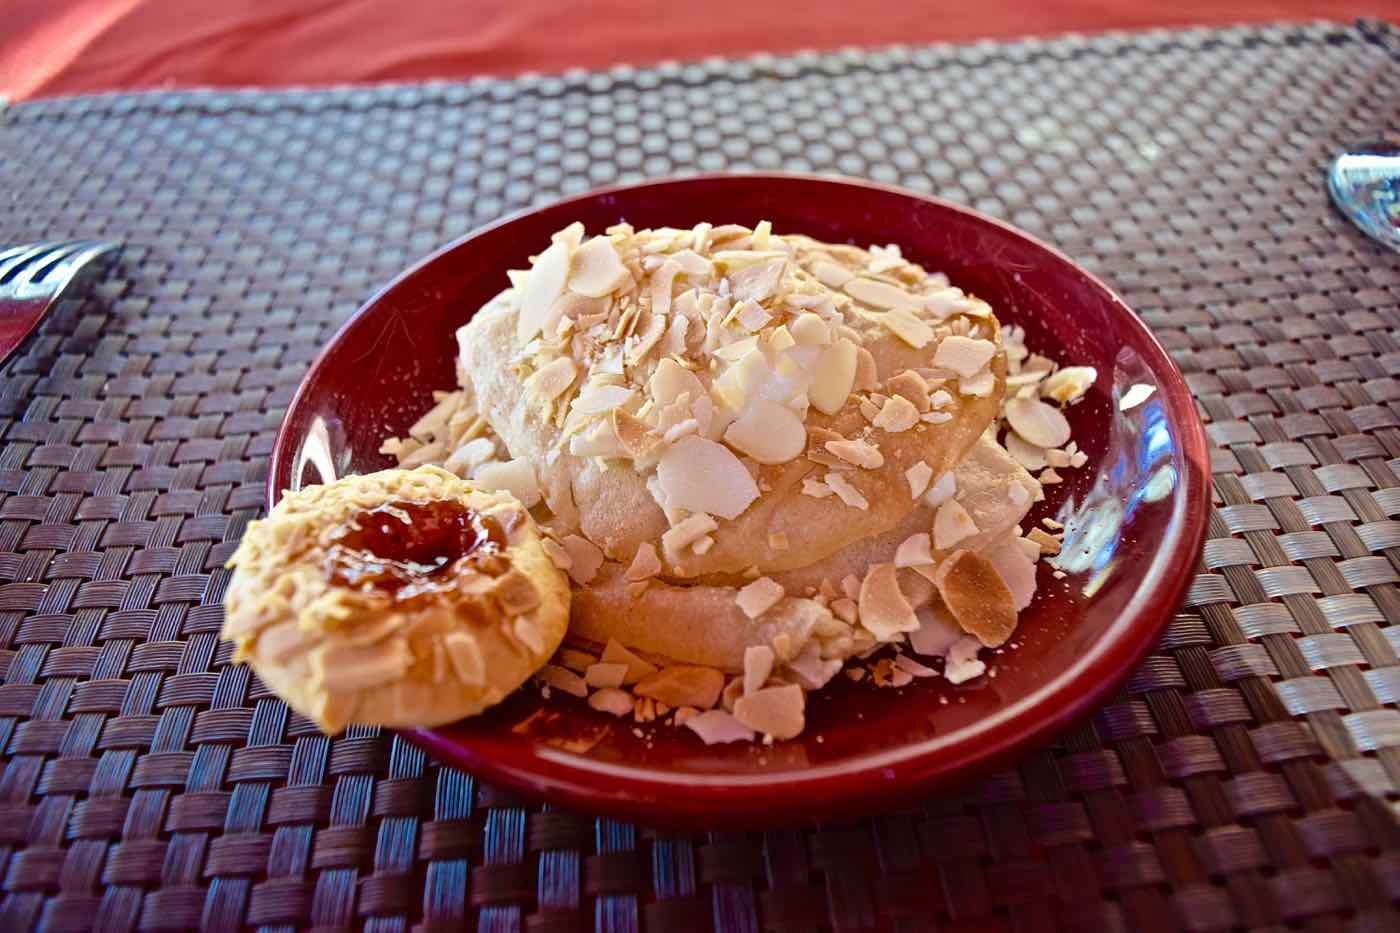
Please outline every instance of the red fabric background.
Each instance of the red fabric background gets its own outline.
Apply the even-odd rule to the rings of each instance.
[[[1400,20],[1400,0],[1178,0],[1170,5],[1139,0],[793,0],[777,3],[764,0],[442,0],[6,0],[0,39],[0,94],[13,99],[151,87],[318,84],[547,71],[753,52],[1042,35],[1064,32],[1322,18],[1348,20],[1361,15]]]

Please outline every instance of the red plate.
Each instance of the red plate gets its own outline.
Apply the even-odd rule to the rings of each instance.
[[[889,807],[938,785],[962,781],[1046,741],[1111,694],[1151,649],[1192,579],[1207,524],[1209,469],[1204,433],[1183,377],[1137,316],[1103,284],[1060,253],[1003,223],[955,205],[908,192],[847,180],[785,175],[742,175],[668,180],[593,192],[505,220],[456,241],[404,273],[372,299],[345,325],[315,361],[290,405],[272,454],[267,500],[332,473],[365,472],[393,465],[377,451],[385,435],[402,434],[429,405],[431,391],[454,385],[454,331],[560,228],[581,219],[591,234],[619,221],[648,226],[771,220],[775,230],[864,245],[898,242],[906,256],[991,302],[1003,322],[1024,326],[1030,347],[1065,363],[1096,366],[1099,382],[1070,413],[1075,437],[1091,458],[1037,508],[1032,517],[1077,514],[1078,535],[1065,556],[1076,569],[1059,581],[1042,565],[1041,588],[1011,644],[988,658],[994,674],[955,688],[941,679],[884,690],[839,678],[811,700],[806,734],[772,747],[736,744],[706,747],[688,730],[613,719],[568,696],[545,701],[529,687],[487,714],[447,727],[406,733],[431,754],[489,780],[575,808],[675,826],[740,826],[820,819]],[[1156,387],[1148,401],[1121,413],[1115,400],[1138,382]]]

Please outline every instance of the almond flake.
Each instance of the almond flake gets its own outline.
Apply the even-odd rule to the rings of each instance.
[[[693,731],[708,745],[740,741],[753,741],[754,731],[743,724],[730,713],[722,710],[709,710],[686,718],[683,726]]]
[[[827,324],[816,313],[806,312],[797,317],[789,326],[791,335],[797,344],[805,346],[819,346],[829,344],[832,338]]]
[[[898,546],[894,559],[894,567],[903,568],[933,564],[934,560],[931,551],[931,536],[927,533],[916,533],[908,537]]]
[[[832,601],[831,610],[836,617],[848,624],[854,625],[858,620],[858,606],[855,600],[843,597]]]
[[[961,379],[959,383],[959,390],[961,394],[974,397],[987,397],[996,389],[996,380],[994,374],[988,369],[984,369],[974,377]]]
[[[551,401],[560,396],[573,382],[577,374],[577,366],[570,357],[559,357],[550,362],[531,376],[527,383],[527,390],[531,391],[545,401]]]
[[[818,480],[807,478],[803,480],[802,494],[815,498],[826,498],[834,494],[834,490],[826,484]]]
[[[664,552],[674,559],[685,549],[717,529],[718,524],[710,515],[702,512],[692,514],[667,530],[662,536],[661,542]]]
[[[923,302],[924,308],[939,319],[944,319],[954,314],[963,312],[970,303],[961,289],[954,287],[948,287],[934,292],[924,297]]]
[[[608,642],[602,653],[601,660],[608,663],[619,663],[627,666],[627,674],[624,680],[624,684],[632,684],[656,672],[658,668],[643,659],[614,639]]]
[[[940,409],[945,408],[952,404],[954,400],[953,396],[947,391],[939,388],[930,395],[930,407],[934,409]]]
[[[757,619],[780,602],[786,594],[782,585],[765,576],[757,579],[740,589],[735,598],[736,603],[748,618]]]
[[[940,342],[934,356],[933,364],[936,368],[951,370],[963,379],[971,379],[987,366],[996,351],[996,346],[991,341],[960,336],[947,336]]]
[[[940,505],[935,516],[933,531],[934,546],[940,551],[950,550],[959,542],[970,536],[977,534],[979,530],[971,516],[963,506],[954,499],[949,499]]]
[[[861,582],[854,574],[848,574],[840,581],[842,591],[849,599],[859,601]]]
[[[925,504],[933,508],[937,508],[950,499],[956,494],[956,478],[954,472],[950,471],[940,476],[928,489],[924,497]]]
[[[882,642],[891,640],[900,633],[916,630],[919,625],[912,608],[899,589],[895,565],[891,563],[872,564],[862,582],[859,595],[859,616],[861,625]]]
[[[474,638],[464,632],[450,632],[441,639],[442,647],[458,679],[465,684],[478,685],[485,681],[485,667],[479,646]]]
[[[568,571],[572,564],[572,560],[567,550],[555,540],[548,538],[541,538],[541,545],[550,559],[557,569]]]
[[[933,339],[935,331],[932,327],[907,310],[901,309],[892,309],[879,315],[879,322],[903,342],[916,349],[922,349]]]
[[[1082,468],[1087,462],[1088,458],[1086,454],[1081,451],[1074,453],[1071,457],[1070,466],[1073,468]]]
[[[770,647],[763,645],[756,645],[745,648],[744,661],[743,694],[750,695],[763,687],[771,673],[775,662],[775,654]]]
[[[714,668],[692,665],[675,665],[663,669],[644,678],[635,684],[632,691],[636,696],[653,699],[671,706],[690,706],[701,709],[708,709],[714,707],[725,684],[724,674]]]
[[[908,400],[920,414],[927,412],[931,408],[930,389],[927,382],[918,373],[911,370],[906,370],[889,379],[887,384],[889,391]]]
[[[796,341],[786,325],[780,325],[772,330],[768,337],[768,347],[773,352],[781,352],[789,349],[797,345]]]
[[[568,280],[568,286],[571,291],[587,297],[601,297],[606,296],[630,281],[631,277],[621,260],[611,240],[606,237],[595,236],[580,246],[573,256],[573,270]]]
[[[527,508],[531,508],[541,501],[542,495],[533,470],[529,462],[521,458],[504,462],[488,463],[479,468],[473,475],[474,482],[483,489],[490,491],[505,491],[514,496]]]
[[[653,456],[662,444],[662,438],[651,432],[647,423],[621,409],[614,409],[610,414],[612,431],[623,451],[634,461],[643,461]]]
[[[891,433],[900,433],[913,427],[919,422],[919,411],[912,402],[900,395],[896,395],[887,399],[872,423],[876,427]]]
[[[794,683],[783,686],[764,688],[736,699],[734,715],[738,721],[758,732],[777,740],[791,739],[801,733],[805,725],[804,711],[805,695],[801,687]]]
[[[1014,508],[1021,509],[1027,506],[1031,500],[1030,492],[1021,483],[1013,483],[1008,490],[1008,498]]]
[[[1071,432],[1070,426],[1060,410],[1038,399],[1017,397],[1006,401],[1004,408],[1005,418],[1014,431],[1023,439],[1031,444],[1044,448],[1054,448],[1062,446],[1070,440]]]
[[[1045,463],[1051,467],[1059,469],[1069,467],[1071,460],[1070,455],[1064,451],[1059,449],[1052,448],[1045,451]]]
[[[1025,537],[1034,542],[1039,546],[1041,554],[1051,556],[1059,554],[1061,546],[1059,539],[1039,528],[1033,528]]]
[[[909,633],[908,637],[910,646],[916,653],[926,656],[945,656],[951,647],[963,634],[956,622],[942,606],[921,608],[915,612],[920,624],[917,630]]]
[[[904,472],[909,485],[911,498],[918,499],[927,490],[932,478],[932,470],[926,462],[918,461]]]
[[[642,542],[635,552],[633,561],[624,575],[625,580],[633,582],[642,581],[655,576],[661,571],[662,567],[654,545],[649,542]]]
[[[1083,396],[1097,379],[1097,370],[1093,367],[1081,366],[1063,368],[1047,378],[1039,389],[1043,395],[1063,404],[1067,404]]]
[[[542,683],[571,695],[582,698],[588,696],[588,686],[582,677],[562,667],[550,664],[545,664],[536,672],[535,677]]]
[[[896,286],[877,280],[859,277],[846,281],[841,287],[846,293],[864,304],[881,309],[902,311],[913,320],[912,312],[916,312],[920,307],[918,300],[908,292]]]
[[[1128,411],[1143,403],[1156,391],[1155,386],[1140,383],[1132,385],[1120,400],[1118,407],[1120,411]]]
[[[1005,448],[1009,455],[1019,464],[1028,471],[1034,471],[1046,467],[1045,449],[1032,444],[1025,440],[1013,431],[1007,433],[1005,440]]]
[[[543,331],[552,332],[550,317],[551,311],[563,291],[569,273],[573,249],[564,239],[557,239],[539,255],[525,280],[517,319],[516,338],[523,345]]]
[[[738,323],[751,333],[757,333],[772,320],[772,315],[754,300],[746,300],[736,306],[732,316]]]
[[[824,285],[830,288],[839,289],[854,278],[854,273],[845,267],[833,262],[822,260],[818,260],[812,264],[811,271],[814,277]]]
[[[985,557],[962,549],[947,558],[938,567],[935,582],[944,604],[963,630],[975,636],[984,646],[997,647],[1008,639],[1016,627],[1017,615],[1012,594],[994,567]]]
[[[861,510],[866,510],[870,507],[868,501],[862,493],[841,474],[834,472],[829,472],[824,478],[825,483],[847,506]]]
[[[589,540],[579,535],[568,535],[561,540],[561,544],[570,557],[570,566],[567,571],[571,579],[579,585],[585,585],[593,579],[604,562],[603,552]]]
[[[800,455],[806,446],[807,434],[801,418],[789,408],[772,400],[758,399],[748,405],[744,412],[725,430],[724,439],[728,444],[762,464],[777,464],[789,461]]]
[[[873,354],[866,347],[860,346],[857,350],[855,378],[852,387],[852,391],[872,391],[876,389],[879,381],[878,370]]]
[[[1012,595],[1014,608],[1019,612],[1027,607],[1033,599],[1037,584],[1036,575],[1036,562],[1040,556],[1038,545],[1023,538],[1009,537],[996,545],[985,549],[983,554],[992,565]],[[1030,544],[1031,553],[1027,553],[1025,544]]]
[[[854,343],[842,337],[824,349],[813,366],[808,394],[811,404],[826,415],[834,414],[844,406],[856,380],[859,358],[858,349]]]
[[[634,708],[634,699],[629,693],[615,687],[605,687],[596,691],[588,697],[588,703],[591,708],[618,717],[626,715],[632,712]]]
[[[865,469],[877,469],[883,465],[884,458],[879,449],[865,441],[859,439],[849,440],[827,441],[823,446],[829,452],[844,461]]]
[[[611,385],[594,382],[587,385],[574,399],[570,406],[570,413],[599,414],[608,412],[623,405],[632,397],[634,390],[625,386]]]
[[[567,647],[561,647],[554,659],[559,665],[579,673],[583,673],[590,666],[598,662],[598,658],[591,653]]]
[[[921,415],[921,421],[936,425],[946,423],[952,420],[953,416],[950,412],[932,411]]]
[[[734,454],[722,444],[691,434],[681,439],[669,447],[658,462],[656,475],[668,508],[708,513],[732,520],[744,511],[760,494],[753,477]]]
[[[1056,472],[1054,468],[1048,467],[1042,471],[1037,478],[1042,485],[1053,485],[1062,482],[1062,477]]]
[[[625,663],[598,662],[588,667],[585,672],[584,677],[585,682],[589,687],[598,688],[616,688],[622,686],[629,670]]]
[[[949,649],[945,665],[945,677],[951,684],[958,685],[986,673],[986,665],[977,656],[982,644],[975,638],[970,636],[962,636]]]
[[[937,671],[917,661],[908,655],[900,654],[893,659],[895,667],[917,678],[933,677],[937,676]]]

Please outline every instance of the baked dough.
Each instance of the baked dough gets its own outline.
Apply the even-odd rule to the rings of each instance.
[[[236,645],[235,659],[247,662],[270,689],[328,733],[338,732],[351,722],[400,727],[431,726],[459,720],[497,703],[531,676],[557,650],[566,630],[570,601],[568,580],[542,549],[538,529],[522,505],[508,493],[485,491],[434,465],[410,470],[387,470],[288,493],[266,519],[252,523],[229,564],[236,569],[225,598],[226,618],[221,636]],[[367,552],[345,549],[347,528],[368,527],[360,517],[442,502],[496,536],[495,541],[433,570],[426,565],[415,586],[391,590],[328,570],[347,553],[366,559],[371,576],[380,567]]]

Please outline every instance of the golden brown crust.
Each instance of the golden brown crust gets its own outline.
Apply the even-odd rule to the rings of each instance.
[[[235,642],[237,659],[247,661],[271,689],[329,733],[352,722],[407,727],[448,723],[493,705],[521,684],[559,647],[567,624],[570,595],[567,580],[543,551],[537,529],[521,505],[507,494],[484,492],[439,467],[426,466],[413,470],[387,470],[287,494],[268,518],[251,524],[231,563],[236,569],[225,600],[226,616],[222,637]],[[506,533],[502,558],[488,573],[466,568],[453,579],[450,592],[401,603],[374,588],[354,589],[331,582],[323,566],[331,539],[356,515],[392,501],[455,501],[496,522]]]

